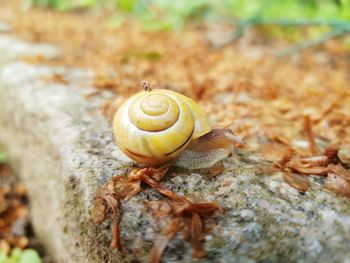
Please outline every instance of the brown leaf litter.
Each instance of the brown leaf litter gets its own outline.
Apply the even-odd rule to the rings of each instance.
[[[7,252],[14,247],[25,248],[30,245],[31,237],[27,236],[24,227],[29,224],[28,215],[29,210],[26,198],[27,191],[25,185],[15,182],[15,176],[8,166],[0,163],[0,250]]]
[[[339,40],[331,40],[315,49],[310,49],[283,59],[274,57],[271,51],[288,45],[283,39],[263,39],[257,30],[239,41],[220,49],[213,48],[207,38],[209,25],[190,24],[178,32],[144,32],[135,21],[128,21],[118,28],[111,28],[106,21],[110,13],[56,13],[51,11],[35,9],[24,12],[14,5],[5,3],[0,8],[0,16],[11,24],[14,33],[24,39],[36,42],[49,42],[57,44],[62,49],[62,56],[52,60],[24,57],[25,61],[32,63],[43,63],[93,69],[95,76],[92,84],[100,90],[107,89],[116,93],[116,99],[107,100],[101,104],[101,111],[110,120],[124,99],[138,91],[140,80],[149,79],[154,87],[171,89],[193,98],[201,105],[215,127],[231,127],[247,144],[247,149],[259,152],[262,158],[273,163],[268,167],[262,167],[264,174],[272,174],[277,170],[283,171],[284,181],[301,192],[307,191],[311,185],[308,175],[325,176],[325,188],[350,198],[349,178],[350,148],[350,103],[349,50]],[[214,211],[222,211],[219,205],[212,203],[194,203],[163,187],[159,182],[166,171],[147,168],[133,172],[127,176],[117,176],[103,187],[96,201],[93,216],[96,222],[104,221],[108,210],[112,210],[114,216],[113,239],[112,246],[121,249],[118,225],[118,212],[120,201],[129,199],[141,190],[141,183],[149,185],[168,199],[148,204],[158,222],[167,221],[169,227],[164,227],[152,250],[152,262],[158,262],[167,244],[180,229],[185,233],[185,237],[192,242],[193,257],[203,256],[203,217],[214,215]],[[53,75],[53,81],[64,83],[65,78]],[[157,59],[150,59],[150,54],[156,55]]]
[[[99,223],[105,220],[108,210],[111,209],[113,213],[113,236],[111,246],[122,252],[122,247],[119,236],[118,210],[121,199],[128,200],[141,191],[141,183],[145,183],[169,199],[167,201],[161,200],[148,202],[147,206],[152,212],[157,222],[163,226],[163,230],[155,241],[152,249],[150,262],[154,263],[159,262],[164,251],[167,245],[179,230],[184,230],[184,236],[192,243],[192,258],[201,258],[205,256],[203,244],[205,236],[203,222],[204,218],[212,216],[217,212],[224,212],[224,209],[214,202],[193,202],[184,196],[180,196],[176,193],[166,188],[159,183],[168,170],[167,166],[160,168],[151,168],[135,169],[127,176],[116,176],[103,187],[101,189],[100,193],[95,202],[92,212],[92,217],[95,222]]]

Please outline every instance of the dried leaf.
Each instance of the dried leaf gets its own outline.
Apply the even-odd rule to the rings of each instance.
[[[112,231],[113,235],[111,245],[112,248],[116,248],[119,251],[123,250],[120,242],[119,232],[120,234],[119,227],[118,216],[119,204],[119,200],[118,200],[112,195],[106,195],[102,197],[105,199],[105,200],[108,206],[112,209],[113,213],[113,226]]]
[[[25,236],[26,233],[22,226],[18,227],[15,223],[20,222],[27,226],[29,223],[28,216],[29,210],[26,197],[27,192],[24,184],[16,182],[15,176],[10,167],[4,164],[0,164],[0,252],[2,249],[5,253],[9,250],[14,247],[26,248],[33,237]]]
[[[174,192],[162,186],[152,178],[152,174],[157,170],[154,168],[146,168],[139,170],[135,170],[129,175],[129,180],[141,180],[162,194],[169,198],[171,202],[169,203],[162,201],[152,201],[147,204],[148,207],[153,210],[154,215],[157,220],[167,218],[178,219],[182,219],[183,222],[187,222],[190,226],[185,228],[185,239],[186,237],[186,233],[190,232],[193,251],[192,255],[195,258],[200,258],[205,256],[205,252],[203,247],[204,237],[202,226],[201,216],[211,216],[217,211],[225,211],[218,204],[211,202],[198,202],[192,203],[184,197],[178,195]],[[177,228],[173,229],[170,225],[170,231],[168,235],[163,234],[161,238],[157,240],[152,250],[152,257],[151,262],[159,262],[161,256],[167,244],[176,232]],[[191,217],[191,221],[187,219]]]
[[[156,263],[160,262],[160,260],[165,249],[170,241],[175,235],[179,230],[181,226],[181,221],[178,219],[173,219],[163,231],[160,235],[161,236],[157,237],[152,248],[151,252],[151,256],[150,263]]]
[[[327,167],[318,166],[314,167],[310,167],[308,164],[306,165],[299,162],[289,162],[286,164],[286,168],[288,168],[295,172],[301,173],[303,174],[322,175],[326,175],[329,170],[329,168]]]
[[[161,180],[165,175],[169,169],[170,166],[167,164],[166,164],[162,166],[152,170],[151,174],[150,175],[153,179],[157,181],[161,181]]]
[[[198,215],[206,217],[208,216],[212,216],[215,212],[219,211],[222,212],[223,208],[217,204],[213,202],[197,202],[193,203],[189,203],[187,204],[178,205],[175,211],[174,212],[175,215],[179,215],[183,216],[190,215],[193,213],[200,214]]]
[[[326,188],[338,194],[345,196],[350,197],[350,182],[342,177],[334,173],[330,172],[327,177],[326,184]]]
[[[283,144],[282,144],[275,142],[271,142],[266,144],[265,144],[260,148],[260,152],[263,159],[267,161],[279,161],[281,158],[281,156],[285,156],[286,151],[288,151],[289,147],[288,147]]]
[[[292,159],[294,154],[294,150],[291,148],[287,148],[287,149],[282,156],[282,157],[276,165],[278,167],[283,168],[286,164],[287,163]]]
[[[324,156],[327,157],[329,163],[336,164],[341,163],[342,165],[342,162],[339,157],[338,154],[338,146],[331,146],[324,150]]]
[[[321,155],[321,152],[316,143],[315,136],[313,132],[311,119],[309,115],[306,115],[304,118],[304,128],[307,134],[309,143],[310,151],[311,155]]]
[[[190,217],[184,217],[182,218],[183,224],[183,229],[182,233],[183,235],[183,239],[190,242],[191,240],[191,222],[192,218]]]
[[[345,179],[346,180],[350,181],[350,172],[346,169],[339,163],[337,164],[331,164],[328,166],[330,171]]]
[[[330,162],[329,158],[325,156],[312,156],[314,157],[301,158],[297,160],[300,162],[301,166],[302,165],[306,167],[319,166],[327,166]]]
[[[156,201],[151,201],[146,203],[147,208],[151,210],[153,214],[154,217],[158,220],[167,216],[170,216],[172,211],[172,207],[165,201],[158,200]]]
[[[129,176],[130,180],[136,180],[138,179],[147,184],[156,190],[160,193],[166,196],[172,200],[176,202],[181,202],[179,203],[188,202],[186,198],[182,196],[177,195],[176,193],[160,185],[158,182],[151,178],[151,175],[157,170],[154,168],[145,168],[134,172]]]
[[[257,165],[257,173],[260,175],[272,175],[280,170],[280,167],[277,166],[271,163],[269,164],[263,164]]]
[[[283,177],[285,181],[286,182],[291,186],[301,192],[305,192],[309,189],[310,185],[309,178],[306,176],[296,174],[288,171],[284,171],[283,173]]]
[[[120,191],[119,194],[120,198],[125,197],[123,198],[127,201],[131,198],[137,194],[142,190],[141,187],[141,181],[137,180],[133,180],[135,181],[128,181],[128,183],[126,183],[123,189],[123,191]]]
[[[205,238],[202,227],[202,223],[199,214],[195,213],[192,214],[191,225],[191,232],[192,252],[192,257],[195,258],[201,258],[205,257],[206,254],[203,247],[203,243]]]
[[[124,176],[115,176],[112,180],[108,181],[100,190],[100,194],[95,200],[94,205],[92,211],[92,218],[94,222],[99,223],[103,221],[109,209],[111,209],[113,213],[113,222],[112,233],[113,235],[111,243],[111,247],[115,248],[120,251],[122,250],[119,234],[120,235],[118,218],[119,202],[120,199],[127,196],[135,190],[133,187],[128,187],[130,186]]]
[[[95,199],[91,213],[91,216],[94,223],[100,223],[104,221],[106,217],[107,211],[108,210],[107,205],[104,199],[100,197],[99,197]]]

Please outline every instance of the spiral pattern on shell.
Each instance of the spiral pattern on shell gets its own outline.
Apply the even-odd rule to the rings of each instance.
[[[133,104],[131,105],[128,113],[130,119],[135,126],[142,130],[147,131],[161,131],[167,129],[173,125],[178,120],[180,113],[179,106],[175,100],[168,96],[163,94],[154,94],[150,93],[152,94],[147,94],[139,99],[135,100]]]
[[[141,92],[131,97],[122,104],[115,115],[113,125],[115,138],[118,145],[125,154],[131,158],[139,162],[154,165],[163,163],[173,158],[185,149],[188,144],[195,139],[209,132],[211,127],[205,115],[198,105],[188,98],[175,92],[167,90],[152,90],[154,91]]]

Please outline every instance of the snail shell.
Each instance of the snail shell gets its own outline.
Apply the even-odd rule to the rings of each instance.
[[[192,100],[184,96],[173,91],[161,89],[156,90],[144,91],[136,94],[125,101],[120,107],[114,116],[113,125],[113,129],[116,142],[120,149],[129,157],[137,162],[152,165],[158,165],[166,162],[174,158],[186,149],[189,144],[198,138],[210,132],[212,128],[202,109]]]

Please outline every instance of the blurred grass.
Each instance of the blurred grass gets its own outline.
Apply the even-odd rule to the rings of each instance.
[[[0,263],[41,263],[42,261],[36,251],[32,249],[28,249],[22,250],[18,248],[13,248],[9,256],[3,251],[0,250]]]
[[[350,22],[350,0],[252,0],[248,1],[242,0],[178,0],[174,1],[166,0],[22,0],[28,5],[35,7],[39,6],[53,9],[59,11],[68,11],[96,9],[109,10],[113,14],[107,17],[107,22],[109,26],[114,28],[122,26],[125,20],[130,16],[136,18],[142,25],[145,31],[171,30],[181,28],[187,21],[212,21],[221,22],[244,23],[254,21],[261,21],[255,24],[259,24],[263,21],[277,21],[277,27],[269,27],[264,31],[273,36],[288,39],[291,41],[298,41],[305,37],[298,27],[292,26],[282,27],[278,25],[279,19],[294,21],[305,21],[305,25],[308,26],[308,21],[343,22],[348,26]],[[316,26],[308,30],[316,37],[323,34],[329,30],[330,26]]]
[[[29,1],[32,6],[43,6],[62,11],[100,7],[119,10],[125,13],[132,14],[138,17],[155,18],[166,20],[177,23],[191,19],[207,19],[212,17],[247,18],[257,16],[264,18],[270,18],[311,19],[331,19],[350,20],[350,0],[252,0],[248,1],[242,0],[178,0],[174,1],[164,0],[23,0]]]
[[[6,163],[7,158],[6,157],[5,153],[0,150],[0,164],[2,164]]]

